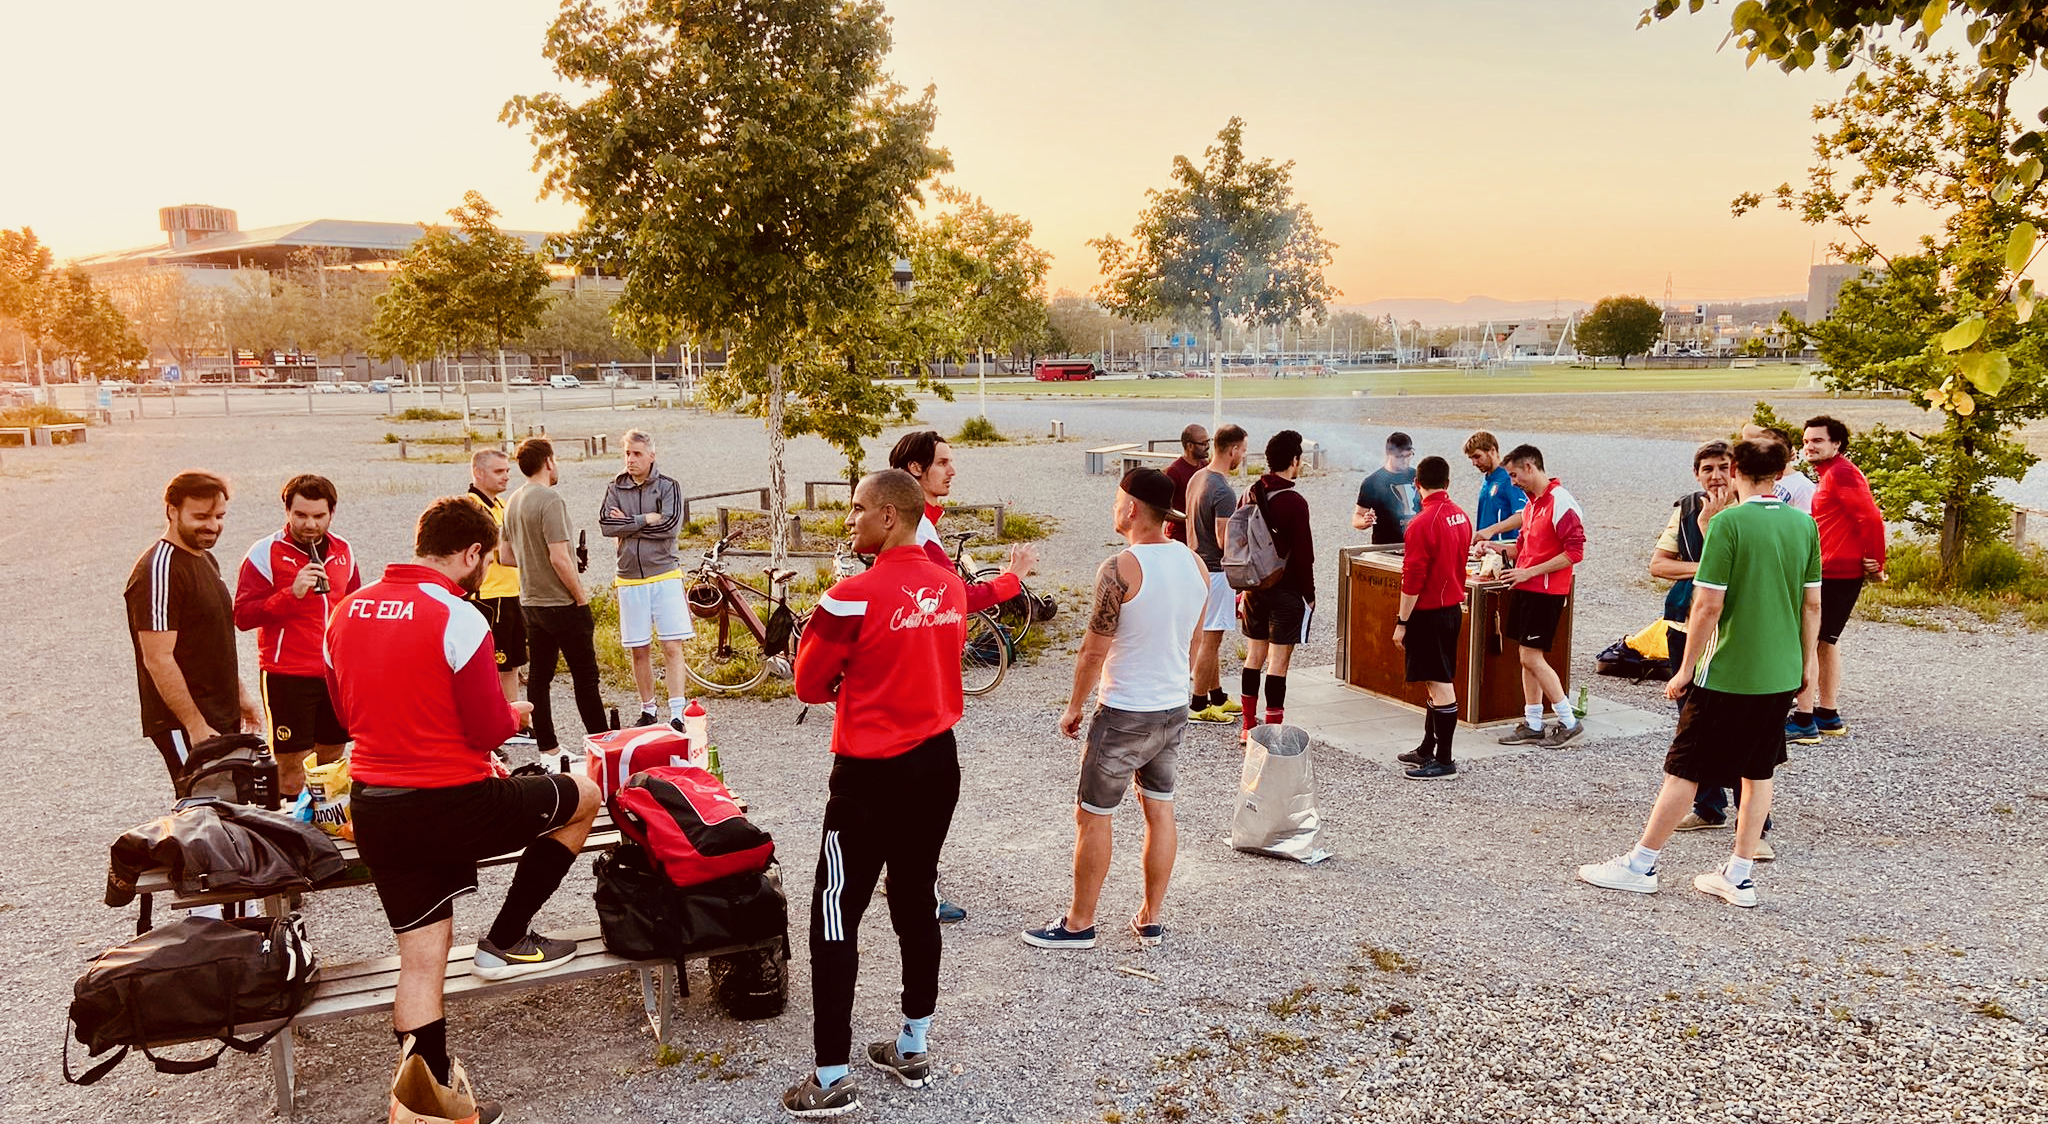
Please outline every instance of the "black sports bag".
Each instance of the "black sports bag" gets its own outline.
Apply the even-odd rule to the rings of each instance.
[[[628,842],[595,860],[596,887],[594,896],[604,944],[613,954],[630,959],[681,958],[712,949],[782,938],[787,941],[787,904],[784,894],[769,873],[742,873],[680,889],[652,868],[642,847]]]
[[[229,803],[254,804],[276,812],[280,804],[278,766],[270,749],[262,738],[254,734],[236,733],[212,737],[193,747],[174,786],[177,798],[215,797]]]
[[[92,1085],[123,1060],[131,1048],[140,1048],[160,1073],[195,1073],[213,1067],[226,1049],[255,1054],[309,1001],[319,978],[319,964],[298,914],[287,917],[224,920],[187,916],[108,949],[76,983],[68,1017],[77,1041],[93,1056],[118,1046],[117,1054],[75,1077],[68,1066],[69,1037],[63,1049],[63,1073],[69,1083]],[[208,1057],[186,1060],[157,1057],[150,1046],[214,1038],[220,1044]],[[245,1041],[232,1036],[237,1026],[287,1019],[275,1028]]]

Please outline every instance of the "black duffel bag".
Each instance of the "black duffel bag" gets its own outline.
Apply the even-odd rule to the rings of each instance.
[[[92,1085],[122,1061],[131,1048],[140,1048],[160,1073],[185,1074],[212,1068],[226,1049],[255,1054],[310,1000],[319,976],[318,959],[306,937],[303,921],[296,914],[285,918],[262,917],[228,920],[188,916],[107,950],[76,983],[68,1017],[74,1035],[93,1057],[118,1046],[117,1054],[75,1077],[68,1068],[69,1036],[63,1049],[63,1074],[69,1083]],[[210,1056],[186,1060],[157,1057],[149,1046],[207,1039],[220,1043]],[[276,1028],[247,1040],[233,1037],[236,1026],[283,1020]]]
[[[214,797],[229,803],[256,805],[275,812],[280,806],[279,772],[277,763],[268,745],[259,735],[235,732],[208,739],[193,747],[174,786],[177,798]]]
[[[682,958],[713,949],[783,938],[787,942],[787,901],[775,881],[766,872],[741,873],[680,889],[651,867],[641,846],[628,842],[597,858],[593,866],[596,877],[595,904],[606,949],[628,959]]]

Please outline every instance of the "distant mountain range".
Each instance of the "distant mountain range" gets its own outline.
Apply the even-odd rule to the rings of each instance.
[[[1506,300],[1476,295],[1457,301],[1428,298],[1388,298],[1357,304],[1335,305],[1333,311],[1362,313],[1368,316],[1391,315],[1403,323],[1418,321],[1426,326],[1466,324],[1564,316],[1590,309],[1594,302],[1583,300]],[[1733,311],[1739,306],[1781,304],[1799,314],[1804,312],[1805,294],[1727,299],[1708,299],[1709,312]],[[1675,305],[1692,306],[1702,298],[1674,296]],[[1646,294],[1653,302],[1661,300],[1660,295]]]

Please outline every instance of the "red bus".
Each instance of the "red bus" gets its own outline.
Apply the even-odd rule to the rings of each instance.
[[[1034,378],[1039,381],[1081,381],[1093,379],[1097,373],[1093,360],[1059,360],[1041,359],[1034,362]]]

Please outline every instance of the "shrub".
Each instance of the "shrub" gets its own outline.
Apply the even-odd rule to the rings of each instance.
[[[461,414],[454,412],[432,408],[412,407],[395,414],[396,420],[411,422],[431,422],[460,420]]]
[[[87,422],[86,417],[53,406],[42,404],[31,404],[0,410],[0,425],[15,427],[67,424],[79,424]]]
[[[965,420],[951,442],[955,444],[970,445],[980,445],[1006,442],[1008,440],[986,417],[974,416]]]

